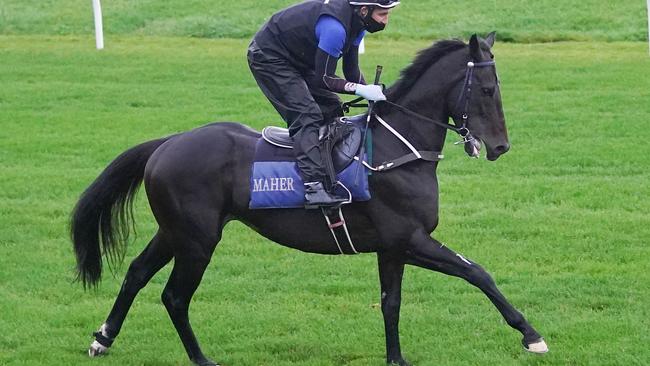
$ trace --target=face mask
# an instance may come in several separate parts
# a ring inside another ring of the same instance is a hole
[[[378,22],[371,17],[363,23],[365,23],[365,28],[368,32],[373,33],[383,30],[385,28],[385,24]]]
[[[385,24],[378,22],[373,18],[372,17],[372,11],[369,11],[367,15],[361,19],[363,19],[364,26],[367,31],[371,33],[375,33],[375,32],[383,30],[385,28]]]

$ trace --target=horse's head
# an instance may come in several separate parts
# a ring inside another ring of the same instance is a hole
[[[495,32],[491,32],[484,40],[476,35],[472,36],[469,43],[464,81],[457,86],[458,94],[458,99],[451,98],[451,102],[457,104],[449,106],[456,125],[461,128],[466,128],[465,132],[469,131],[469,135],[465,139],[465,150],[471,157],[478,157],[481,145],[485,145],[488,160],[495,160],[510,149],[500,93],[499,82],[494,61],[494,56],[491,50],[495,40]]]
[[[442,127],[454,130],[462,136],[466,152],[473,157],[478,157],[481,147],[485,145],[488,160],[494,160],[509,150],[509,145],[494,58],[491,49],[496,39],[493,31],[485,39],[472,35],[469,45],[459,40],[443,40],[420,52],[411,65],[402,71],[400,79],[385,92],[389,103],[420,114],[412,128],[419,129],[417,133],[410,132],[417,136],[429,136],[425,129],[434,126],[439,132]],[[443,133],[440,140],[430,141],[430,148],[443,147],[445,134]],[[422,116],[430,117],[430,125],[422,123]],[[450,115],[454,121],[455,127],[450,127],[447,123]],[[423,146],[427,142],[420,142]]]

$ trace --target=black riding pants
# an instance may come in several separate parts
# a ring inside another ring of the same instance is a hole
[[[334,93],[325,89],[310,86],[310,81],[314,77],[308,73],[301,72],[282,56],[271,51],[261,50],[253,40],[248,50],[248,63],[255,80],[265,95],[288,125],[290,134],[294,139],[294,151],[301,176],[305,182],[324,181],[326,172],[319,145],[319,127],[339,116],[343,115],[340,98]]]

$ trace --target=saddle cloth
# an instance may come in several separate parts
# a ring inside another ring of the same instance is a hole
[[[248,208],[255,209],[282,208],[304,208],[304,186],[296,164],[292,147],[293,143],[286,130],[276,127],[266,127],[263,132],[263,136],[257,142],[250,183],[251,200]],[[368,170],[359,161],[352,159],[359,151],[361,144],[362,134],[360,118],[346,119],[338,123],[347,123],[347,127],[352,127],[345,137],[333,147],[333,160],[338,182],[342,183],[335,187],[336,193],[344,197],[351,195],[354,201],[365,201],[371,199],[368,187]]]

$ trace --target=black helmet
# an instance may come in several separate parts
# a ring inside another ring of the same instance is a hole
[[[357,1],[349,0],[349,4],[355,6],[377,6],[383,8],[392,8],[400,4],[400,1],[394,0],[365,0]]]

